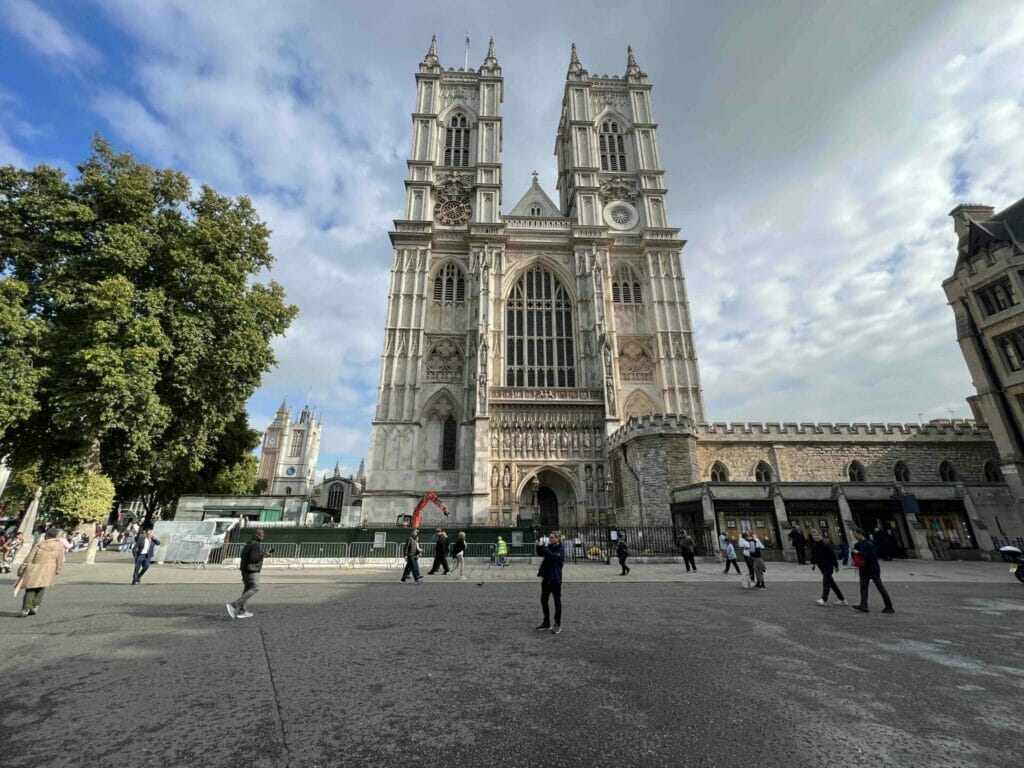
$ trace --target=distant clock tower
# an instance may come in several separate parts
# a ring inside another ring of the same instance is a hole
[[[308,495],[313,487],[322,426],[322,414],[318,415],[307,406],[303,408],[297,421],[291,421],[287,402],[283,401],[277,412],[274,420],[265,432],[258,476],[267,481],[267,495]]]

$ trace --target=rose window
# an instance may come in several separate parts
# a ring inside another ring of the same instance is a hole
[[[613,222],[619,225],[624,225],[628,224],[631,218],[631,214],[629,210],[624,207],[620,206],[615,208],[611,211],[610,216]]]
[[[465,224],[468,220],[470,215],[470,207],[467,202],[456,200],[448,200],[441,203],[438,207],[436,215],[437,222],[445,226],[457,226]]]

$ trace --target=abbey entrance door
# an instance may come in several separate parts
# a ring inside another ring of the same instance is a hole
[[[555,529],[559,526],[559,521],[558,498],[554,491],[549,487],[545,485],[537,489],[537,501],[539,517],[539,524],[544,532]]]

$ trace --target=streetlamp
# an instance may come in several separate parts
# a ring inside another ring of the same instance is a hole
[[[614,523],[613,490],[614,482],[609,478],[605,483],[605,499],[606,519],[610,522]]]
[[[540,484],[538,477],[535,475],[531,480],[533,519],[534,537],[534,541],[538,541],[541,523],[539,516],[539,510],[538,495]]]

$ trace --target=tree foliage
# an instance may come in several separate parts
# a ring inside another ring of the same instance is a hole
[[[200,490],[228,468],[238,465],[255,444],[245,419],[245,404],[275,360],[270,341],[285,331],[297,311],[285,303],[282,287],[255,279],[274,262],[268,246],[269,230],[246,197],[229,198],[204,185],[195,195],[185,174],[151,168],[96,137],[91,155],[71,182],[57,169],[41,166],[31,170],[0,167],[0,285],[13,302],[0,316],[0,339],[8,327],[21,338],[13,368],[29,371],[18,394],[0,397],[0,455],[10,454],[16,467],[39,462],[44,480],[61,479],[66,467],[83,465],[97,443],[102,472],[113,480],[120,498],[142,497],[164,504],[183,490]]]
[[[28,313],[24,307],[28,293],[28,287],[18,279],[11,278],[0,281],[0,440],[8,428],[23,421],[38,408],[37,390],[43,371],[37,367],[39,338],[42,330],[42,322]]]
[[[103,474],[91,469],[79,468],[66,468],[58,473],[46,486],[43,501],[47,522],[67,530],[72,530],[82,524],[102,522],[109,515],[115,495],[115,488],[113,482]]]

